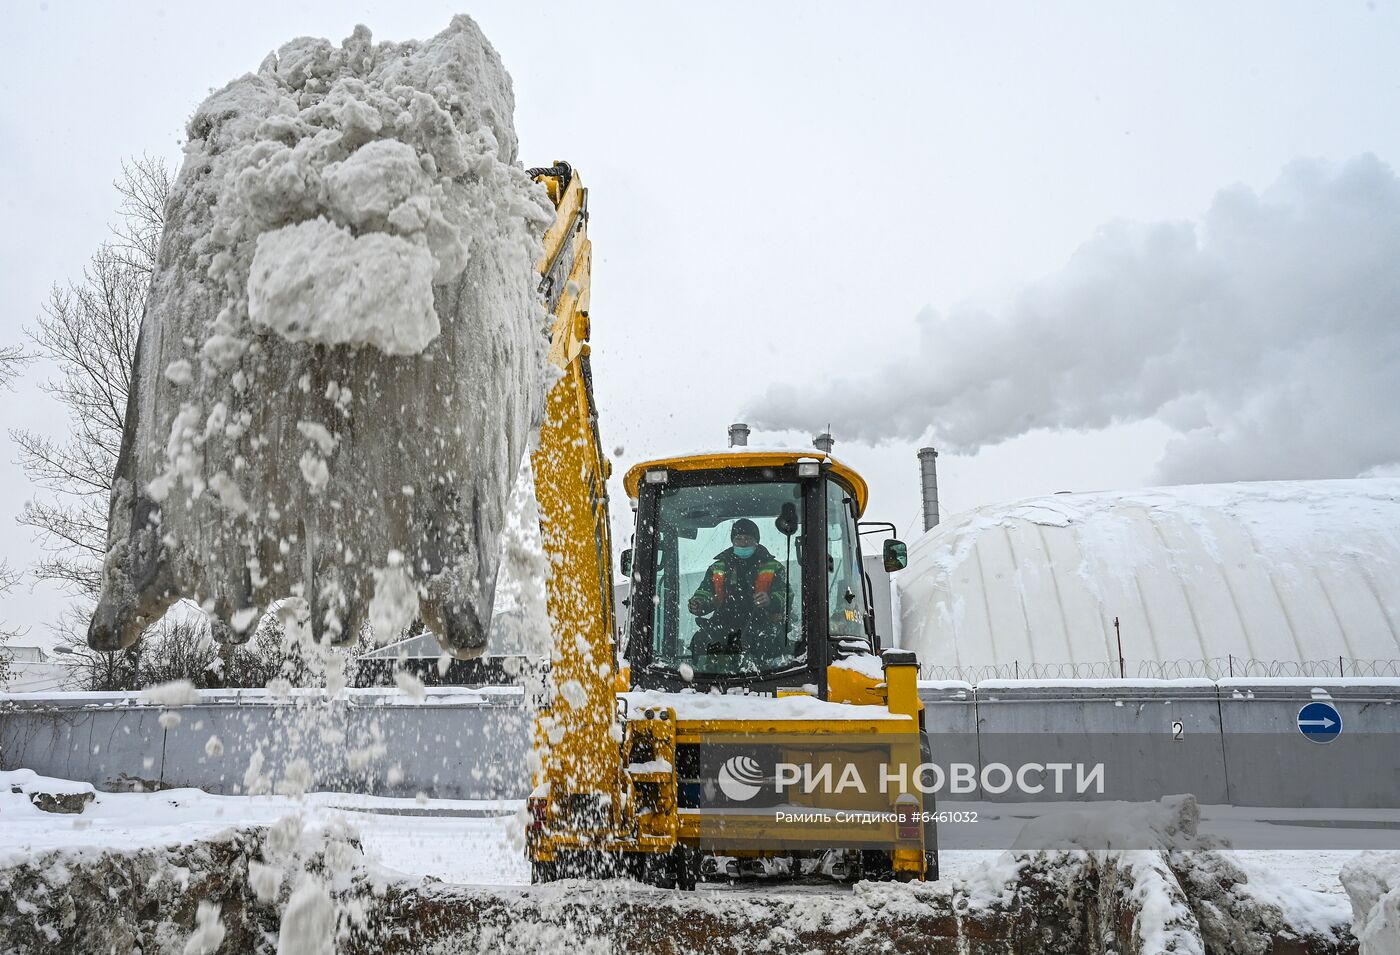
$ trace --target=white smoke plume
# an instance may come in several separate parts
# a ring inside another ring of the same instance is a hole
[[[1080,247],[1061,271],[1027,286],[1003,309],[954,308],[946,317],[925,309],[917,318],[918,340],[900,357],[865,378],[831,381],[822,388],[775,387],[748,412],[747,421],[772,429],[801,428],[819,416],[848,439],[874,442],[930,436],[944,450],[967,454],[1039,428],[1089,430],[1154,418],[1176,430],[1153,477],[1164,483],[1355,476],[1393,467],[1400,458],[1400,181],[1390,167],[1368,153],[1339,165],[1302,159],[1285,167],[1276,183],[1259,194],[1239,185],[1222,190],[1199,221],[1107,224]]]

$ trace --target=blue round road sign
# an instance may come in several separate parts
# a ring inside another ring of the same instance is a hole
[[[1342,718],[1335,707],[1326,702],[1314,701],[1303,706],[1299,711],[1297,717],[1297,726],[1300,732],[1312,742],[1327,743],[1337,738],[1342,730]]]

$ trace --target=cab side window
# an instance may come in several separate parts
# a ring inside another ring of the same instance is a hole
[[[859,559],[857,527],[853,501],[849,493],[834,482],[827,484],[827,526],[828,564],[827,587],[829,632],[833,639],[850,638],[869,643],[866,629],[867,611],[863,573]]]

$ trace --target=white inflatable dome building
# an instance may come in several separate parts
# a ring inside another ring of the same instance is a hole
[[[1228,676],[1398,676],[1400,664],[1400,478],[1165,487],[1123,492],[1066,493],[975,509],[932,529],[911,546],[909,567],[898,576],[901,645],[917,651],[925,677],[950,679]]]

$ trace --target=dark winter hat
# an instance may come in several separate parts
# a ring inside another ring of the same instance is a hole
[[[731,528],[731,541],[736,537],[740,535],[747,535],[758,541],[760,536],[758,526],[751,520],[746,518],[742,518],[735,521]]]

